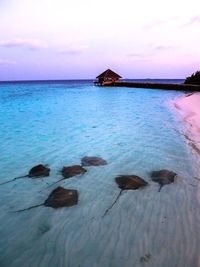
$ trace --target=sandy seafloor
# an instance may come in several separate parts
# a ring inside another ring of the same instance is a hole
[[[42,179],[23,179],[0,186],[0,267],[135,267],[145,266],[152,267],[200,267],[200,210],[198,180],[193,177],[199,177],[199,156],[197,151],[193,149],[185,135],[187,128],[175,109],[171,108],[170,101],[186,95],[182,92],[144,89],[120,88],[104,88],[94,87],[91,82],[70,81],[70,82],[0,84],[0,171],[0,181],[4,182],[17,176],[26,174],[31,167],[39,163],[48,164],[51,169],[50,177]],[[100,167],[88,167],[88,172],[82,176],[78,176],[59,183],[63,187],[79,190],[79,204],[73,207],[57,209],[42,207],[19,213],[13,211],[42,203],[56,186],[50,188],[46,187],[61,178],[60,171],[62,167],[80,163],[80,159],[85,155],[100,156],[108,161],[108,165]],[[104,218],[103,213],[112,203],[119,191],[113,179],[120,174],[136,174],[149,182],[149,186],[141,190],[123,192],[119,200]],[[165,169],[175,171],[179,175],[175,183],[163,187],[159,194],[158,190],[159,186],[150,180],[150,171]]]

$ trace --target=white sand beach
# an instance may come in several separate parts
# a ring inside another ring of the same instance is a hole
[[[186,137],[192,146],[196,151],[196,152],[200,153],[200,93],[191,93],[193,94],[188,94],[175,100],[174,105],[176,109],[186,124],[187,128]]]

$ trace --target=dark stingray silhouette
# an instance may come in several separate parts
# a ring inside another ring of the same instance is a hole
[[[86,156],[82,158],[81,161],[82,166],[96,166],[107,165],[107,161],[99,157],[96,157]]]
[[[119,188],[121,189],[115,200],[112,204],[105,212],[103,216],[103,218],[116,203],[120,197],[123,191],[126,190],[135,190],[148,185],[148,181],[147,183],[145,180],[138,176],[134,175],[121,175],[115,178],[115,182],[117,183]]]
[[[61,171],[61,173],[63,177],[63,178],[55,182],[48,187],[50,187],[61,181],[72,177],[78,175],[85,174],[83,173],[87,172],[87,170],[81,166],[79,165],[72,165],[74,166],[70,166],[66,167],[64,166]]]
[[[151,174],[152,181],[159,183],[160,187],[158,191],[159,192],[161,191],[162,187],[168,184],[170,184],[174,182],[175,178],[178,175],[175,172],[163,169],[163,170],[156,171],[152,171]]]
[[[148,185],[148,183],[140,177],[135,175],[121,175],[117,177],[116,176],[115,180],[118,185],[119,188],[123,190],[135,190],[141,187]]]
[[[83,174],[86,172],[87,172],[87,170],[81,166],[79,165],[72,165],[74,166],[64,167],[63,168],[61,171],[62,175],[65,179],[78,175]]]
[[[48,165],[44,165],[40,164],[36,166],[35,166],[32,168],[30,170],[28,174],[23,176],[15,177],[14,179],[4,182],[0,184],[1,185],[9,183],[18,179],[27,178],[25,177],[34,178],[40,178],[49,176],[50,170],[51,169],[46,166]]]
[[[29,210],[38,207],[43,206],[55,208],[67,207],[75,205],[78,203],[78,191],[76,190],[70,189],[66,189],[62,187],[58,187],[52,191],[47,198],[44,203],[32,206],[28,208],[22,209],[15,212],[19,212]]]

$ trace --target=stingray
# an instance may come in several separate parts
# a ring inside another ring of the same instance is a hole
[[[34,166],[34,167],[30,169],[29,173],[26,175],[17,177],[11,180],[4,182],[0,184],[1,185],[8,183],[9,183],[18,179],[29,177],[30,178],[40,178],[49,176],[50,170],[51,169],[46,166],[48,165],[44,165],[40,164],[36,166]]]
[[[121,175],[117,177],[116,176],[115,180],[118,185],[119,188],[123,190],[131,190],[129,189],[135,190],[145,186],[149,184],[144,180],[138,176],[134,175]]]
[[[74,166],[64,167],[63,168],[61,171],[62,175],[65,179],[78,175],[83,174],[86,172],[87,172],[87,170],[81,166],[79,165],[72,165]]]
[[[49,186],[49,187],[56,184],[57,183],[61,181],[72,177],[78,175],[85,174],[83,173],[87,172],[87,170],[81,166],[79,165],[72,165],[74,166],[70,166],[66,167],[64,166],[61,171],[61,173],[63,177],[63,178],[55,182]]]
[[[96,166],[107,165],[107,161],[99,157],[96,157],[86,156],[82,158],[81,161],[82,166]]]
[[[163,169],[165,170],[153,171],[152,170],[151,174],[152,181],[159,183],[160,187],[158,192],[160,192],[163,186],[168,185],[166,184],[170,184],[174,182],[175,178],[178,175],[175,172],[167,170]]]
[[[75,205],[78,203],[78,191],[76,190],[70,189],[66,189],[62,187],[58,187],[52,191],[49,195],[45,202],[37,205],[31,206],[31,207],[15,211],[18,212],[29,210],[38,207],[42,206],[51,207],[55,209],[63,207],[67,207]]]
[[[140,188],[148,185],[148,181],[147,183],[145,180],[138,176],[134,175],[120,175],[115,178],[115,182],[117,183],[119,188],[121,189],[115,200],[112,204],[105,212],[103,216],[103,218],[116,203],[120,197],[123,191],[126,190],[136,190]]]

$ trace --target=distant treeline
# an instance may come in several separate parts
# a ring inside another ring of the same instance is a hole
[[[190,76],[186,78],[184,83],[187,84],[193,84],[200,85],[200,71],[198,71],[194,73]]]

